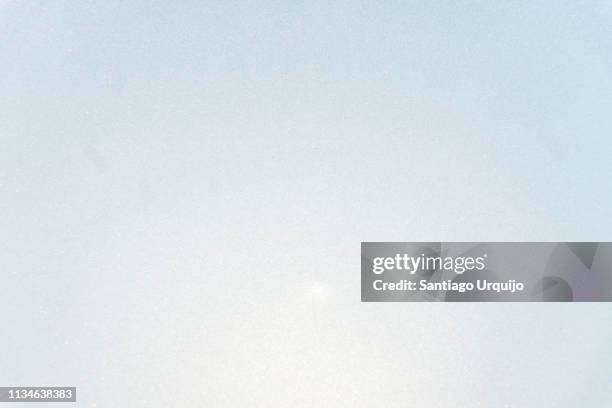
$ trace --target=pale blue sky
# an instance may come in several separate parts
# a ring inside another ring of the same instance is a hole
[[[610,240],[612,196],[612,4],[608,1],[566,2],[279,2],[34,1],[0,0],[0,262],[5,290],[0,306],[3,323],[0,386],[57,383],[79,386],[80,406],[168,405],[173,397],[157,393],[164,387],[189,386],[176,405],[249,406],[453,406],[481,401],[483,407],[610,406],[610,314],[608,305],[363,305],[359,303],[359,245],[360,241]]]

